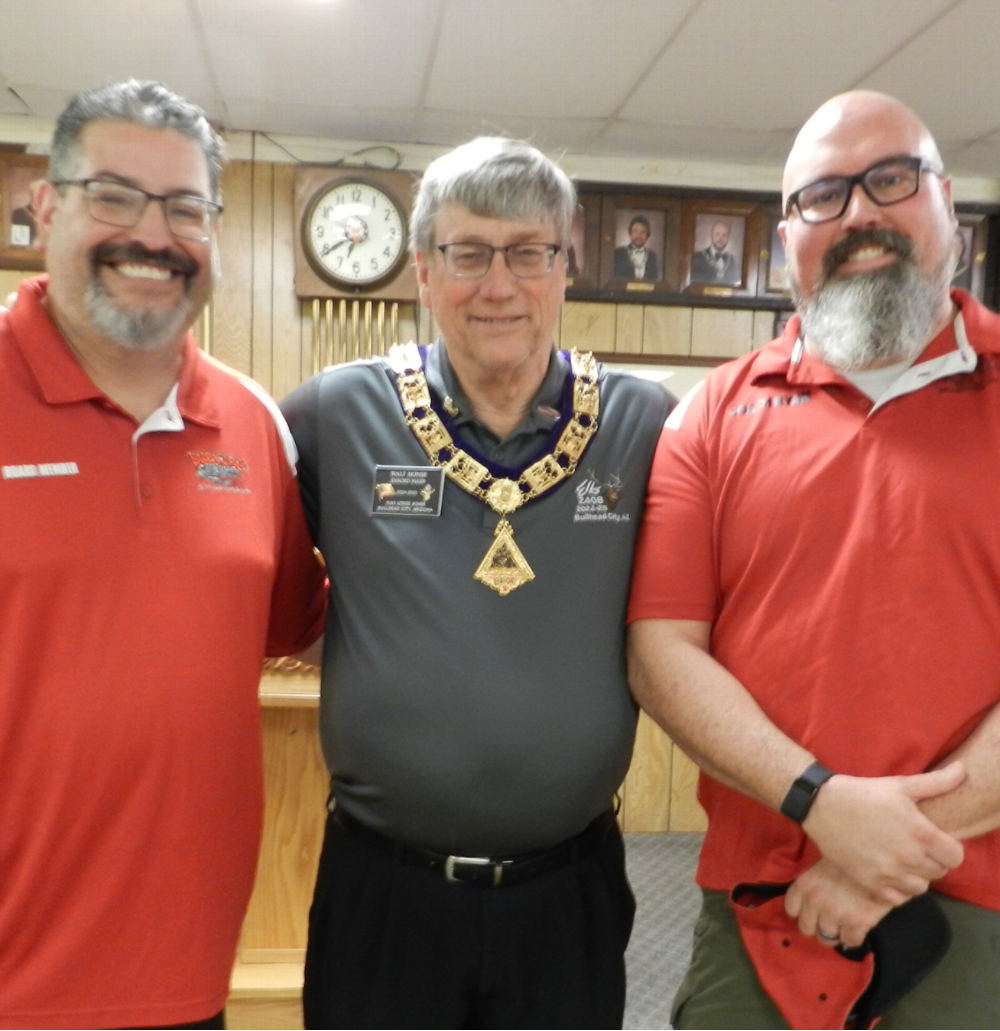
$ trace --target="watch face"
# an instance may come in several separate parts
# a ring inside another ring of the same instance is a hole
[[[329,281],[340,286],[364,288],[386,278],[396,269],[406,250],[406,225],[399,206],[385,190],[364,180],[352,179],[338,182],[321,190],[308,208],[303,226],[305,250],[316,270]]]

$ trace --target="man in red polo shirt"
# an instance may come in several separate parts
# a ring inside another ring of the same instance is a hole
[[[785,167],[783,235],[798,311],[779,340],[717,371],[669,417],[654,464],[630,607],[631,671],[635,697],[703,767],[699,795],[710,819],[697,877],[705,895],[691,968],[675,1002],[675,1027],[866,1027],[882,1013],[880,1029],[1000,1026],[1000,762],[1000,534],[997,529],[1000,506],[1000,319],[949,285],[957,256],[951,188],[932,136],[911,111],[887,96],[861,92],[833,98],[804,125]]]
[[[236,943],[254,877],[262,811],[262,772],[257,688],[263,655],[295,652],[318,636],[323,613],[322,576],[312,555],[296,485],[294,447],[280,414],[259,387],[201,354],[188,330],[210,296],[214,273],[222,148],[202,112],[158,84],[127,82],[76,96],[57,123],[47,180],[36,185],[33,199],[49,275],[25,283],[0,324],[0,729],[0,1027],[220,1026]]]

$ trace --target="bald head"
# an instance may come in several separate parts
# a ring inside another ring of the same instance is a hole
[[[909,107],[892,97],[872,91],[854,91],[836,96],[822,105],[803,126],[796,138],[786,163],[783,180],[783,204],[791,193],[803,186],[831,175],[851,174],[873,164],[869,157],[873,146],[879,150],[881,157],[904,155],[920,156],[931,166],[939,169],[943,166],[937,146],[929,130]]]
[[[784,241],[789,277],[800,315],[807,347],[837,369],[866,368],[914,357],[953,316],[948,287],[954,270],[956,226],[949,181],[943,174],[939,151],[928,129],[906,105],[880,93],[859,91],[839,95],[820,107],[798,134],[785,167],[782,196],[787,210],[789,195],[800,195],[778,228]],[[809,213],[803,216],[802,197]]]

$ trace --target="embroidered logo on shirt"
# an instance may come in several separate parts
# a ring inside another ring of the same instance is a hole
[[[214,451],[187,452],[194,466],[197,477],[204,482],[198,484],[198,490],[208,490],[223,491],[246,494],[251,493],[250,489],[242,485],[242,478],[248,469],[247,463],[241,459]]]
[[[614,511],[623,494],[623,482],[617,474],[610,475],[606,481],[602,480],[594,470],[589,470],[587,476],[575,486],[576,506],[573,522],[629,522],[631,517],[629,513],[621,513]]]
[[[16,479],[76,475],[80,472],[76,462],[56,462],[52,463],[5,465],[0,468],[0,475],[5,479]]]
[[[791,406],[809,402],[811,395],[807,392],[795,394],[784,394],[762,397],[752,403],[739,405],[729,409],[728,414],[733,417],[754,414],[769,408]]]

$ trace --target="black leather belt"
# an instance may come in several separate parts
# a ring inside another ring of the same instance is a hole
[[[549,849],[498,858],[447,855],[430,850],[397,842],[374,831],[340,808],[335,808],[330,817],[331,821],[347,832],[391,855],[397,863],[417,866],[441,872],[447,881],[484,887],[499,887],[520,884],[580,860],[596,851],[605,839],[615,822],[614,812],[610,809],[593,820],[582,833]]]

